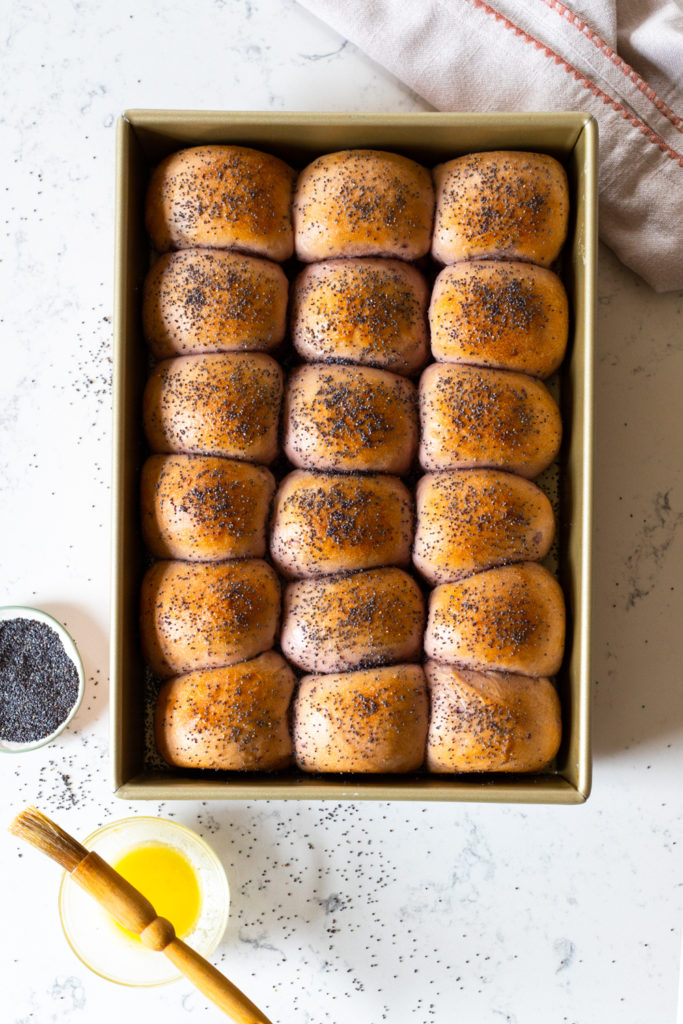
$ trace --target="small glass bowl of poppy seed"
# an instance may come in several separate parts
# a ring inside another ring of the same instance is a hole
[[[37,609],[11,606],[0,608],[0,753],[21,753],[42,747],[56,738],[75,716],[82,701],[85,683],[83,667],[76,645],[64,627],[51,616]]]

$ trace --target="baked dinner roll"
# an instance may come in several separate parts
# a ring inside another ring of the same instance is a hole
[[[423,764],[427,729],[428,707],[425,677],[420,665],[399,665],[338,674],[304,676],[294,702],[293,735],[296,764],[305,772],[401,773],[417,770]]]
[[[370,471],[402,474],[407,472],[416,454],[418,438],[417,396],[415,386],[403,377],[376,368],[323,364],[312,364],[294,369],[289,378],[285,395],[284,430],[284,452],[295,466],[316,469],[343,471]]]
[[[276,573],[265,561],[254,560],[199,564],[174,561],[157,561],[144,576],[141,594],[141,636],[144,657],[155,675],[165,677],[206,668],[224,667],[255,656],[272,647],[280,616],[280,586]]]
[[[534,265],[517,262],[471,261],[444,268],[435,280],[429,311],[432,353],[437,361],[463,363],[517,371],[545,379],[558,368],[564,356],[568,337],[568,300],[563,284],[552,271]]]
[[[342,475],[296,470],[284,478],[275,496],[271,536],[271,557],[284,576],[304,578],[383,566],[408,566],[410,561],[413,512],[411,495],[403,483],[395,477],[379,475]]]
[[[283,658],[272,650],[253,659],[229,667],[200,670],[170,679],[162,686],[158,696],[155,718],[155,737],[158,751],[167,763],[176,767],[245,771],[271,771],[286,768],[292,762],[292,748],[288,720],[288,711],[296,681],[294,674]]]
[[[420,380],[419,401],[421,424],[420,463],[427,470],[441,470],[486,467],[507,470],[528,478],[534,478],[553,461],[559,450],[562,434],[561,416],[556,403],[544,385],[534,378],[517,373],[450,364],[435,363],[427,367]]]
[[[562,166],[551,156],[536,153],[500,151],[470,154],[437,166],[433,171],[436,190],[436,208],[432,250],[433,257],[439,262],[449,264],[464,260],[490,257],[523,260],[547,267],[556,259],[566,238],[569,207],[567,176]]]
[[[143,402],[143,417],[146,437],[153,452],[164,453],[211,454],[269,464],[278,453],[278,427],[283,385],[283,373],[278,363],[268,355],[257,353],[223,353],[179,357],[159,362],[147,382]]]
[[[422,368],[428,357],[427,309],[428,287],[423,276],[412,265],[396,260],[366,258],[331,260],[307,266],[293,283],[291,329],[295,349],[304,358],[310,361],[358,363],[409,375]]]
[[[315,160],[302,171],[297,181],[293,209],[296,256],[305,262],[341,257],[385,256],[411,260],[420,258],[429,251],[434,204],[434,194],[429,172],[424,167],[401,155],[376,150],[354,149],[324,155]]]
[[[473,573],[506,563],[539,560],[546,556],[552,543],[555,528],[554,515],[548,498],[534,483],[513,474],[487,469],[424,474],[416,488],[416,529],[412,560],[422,575],[432,584],[451,582]]]
[[[428,622],[424,640],[425,653],[429,658],[466,668],[515,672],[531,676],[554,675],[559,669],[563,658],[565,630],[565,611],[562,589],[548,570],[535,562],[493,568],[458,582],[436,586],[430,597]]]
[[[283,653],[297,667],[315,673],[338,672],[365,666],[416,660],[421,650],[425,616],[424,600],[420,588],[411,576],[397,568],[383,568],[346,575],[305,580],[288,584],[284,592],[283,622],[280,642]]]
[[[143,288],[143,325],[145,337],[154,355],[161,359],[177,355],[226,351],[267,351],[277,346],[285,336],[288,295],[288,282],[280,266],[270,261],[234,253],[205,249],[190,249],[161,255],[148,274]]]
[[[182,150],[166,157],[153,172],[146,195],[146,228],[158,252],[193,247],[233,249],[281,261],[291,257],[293,250],[291,206],[295,174],[293,169],[277,157],[247,147],[226,145],[205,145]]]
[[[431,705],[426,760],[428,770],[437,773],[472,772],[533,772],[543,769],[557,754],[561,738],[561,719],[559,699],[550,680],[506,673],[471,671],[429,661],[425,666]]]
[[[267,469],[242,462],[209,456],[153,455],[144,464],[141,477],[142,532],[145,544],[155,557],[194,561],[216,561],[233,558],[260,557],[266,555],[266,528],[270,504],[275,488],[274,478]]]

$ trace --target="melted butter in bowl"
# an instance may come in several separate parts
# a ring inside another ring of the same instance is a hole
[[[201,895],[198,877],[192,864],[186,855],[173,847],[159,842],[154,842],[131,849],[113,864],[114,868],[152,903],[158,915],[170,921],[173,925],[177,936],[183,938],[192,931],[200,914],[201,906]],[[136,941],[141,941],[137,935],[122,929]]]
[[[179,937],[203,956],[208,957],[216,948],[226,927],[229,910],[229,887],[222,865],[207,843],[190,829],[169,820],[142,816],[124,819],[105,826],[88,837],[83,844],[88,850],[94,850],[116,869],[150,901],[158,914],[171,921]],[[125,985],[148,986],[166,983],[180,977],[179,972],[164,955],[146,948],[136,935],[126,930],[65,874],[59,893],[60,917],[65,935],[74,952],[87,967],[106,979]]]

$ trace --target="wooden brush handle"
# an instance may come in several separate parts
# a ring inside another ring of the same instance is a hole
[[[141,941],[151,949],[161,952],[207,997],[238,1024],[272,1024],[247,997],[210,963],[175,936],[173,925],[164,918],[158,916],[151,903],[95,852],[90,852],[71,872],[71,878],[90,895],[124,927],[140,936]]]
[[[159,917],[152,904],[134,887],[129,883],[102,858],[96,853],[91,851],[73,870],[70,877],[116,919],[123,927],[139,935]]]
[[[219,971],[180,939],[174,938],[163,950],[166,957],[209,999],[238,1024],[271,1024],[270,1020],[233,984]]]

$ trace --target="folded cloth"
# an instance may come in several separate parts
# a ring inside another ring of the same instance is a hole
[[[600,235],[621,259],[659,292],[683,287],[683,118],[674,111],[683,111],[683,15],[673,2],[658,0],[588,0],[568,6],[556,0],[366,0],[299,0],[303,5],[384,66],[439,110],[582,110],[592,113],[600,124]]]

